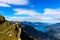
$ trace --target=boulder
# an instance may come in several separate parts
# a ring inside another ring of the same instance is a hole
[[[0,16],[0,24],[4,22],[5,21],[5,17],[1,15]]]

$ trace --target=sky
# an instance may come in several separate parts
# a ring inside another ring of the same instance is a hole
[[[26,21],[35,22],[39,22],[52,23],[59,23],[60,21],[60,0],[0,0],[0,15],[6,16],[5,17],[6,19],[10,21]]]

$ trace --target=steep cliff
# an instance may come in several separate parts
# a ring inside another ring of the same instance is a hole
[[[22,29],[22,27],[19,23],[15,22],[6,21],[4,17],[0,15],[0,40],[33,40],[33,39],[26,35]]]

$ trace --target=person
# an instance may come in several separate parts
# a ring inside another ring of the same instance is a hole
[[[21,32],[21,26],[20,28],[18,23],[11,24],[13,23],[10,22],[5,20],[5,17],[0,15],[0,40],[21,40],[20,36]]]

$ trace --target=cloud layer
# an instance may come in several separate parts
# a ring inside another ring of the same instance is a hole
[[[0,7],[9,7],[11,6],[5,3],[0,3]]]
[[[28,5],[29,3],[29,1],[27,0],[0,0],[0,7],[11,7],[11,5],[9,4],[16,5]]]
[[[28,4],[28,0],[0,0],[0,3],[4,3],[11,4],[20,5],[24,5]]]
[[[60,8],[57,9],[49,9],[49,8],[44,9],[44,13],[42,14],[35,11],[34,10],[20,9],[19,8],[13,9],[16,13],[13,14],[16,15],[16,16],[13,16],[12,20],[15,20],[15,21],[21,21],[24,20],[24,21],[32,21],[32,22],[49,22],[49,23],[57,23],[57,22],[60,22],[60,18],[59,15],[60,15],[60,12],[59,11],[60,11]],[[23,17],[21,17],[20,16],[18,17],[18,15],[23,15],[25,14],[30,16],[25,17],[24,16]],[[11,18],[10,18],[11,21]],[[17,16],[17,17],[16,16]],[[16,20],[15,19],[16,19]]]
[[[16,15],[8,18],[7,16],[8,20],[20,21],[24,20],[22,21],[27,21],[40,22],[48,22],[55,23],[60,22],[60,8],[54,9],[46,8],[44,9],[44,13],[40,14],[42,13],[32,10],[33,9],[29,10],[21,8],[16,8],[11,10],[15,11],[14,15]],[[9,4],[16,5],[25,5],[29,4],[29,1],[27,0],[0,0],[0,7],[11,7],[11,5]],[[32,9],[34,6],[35,5],[31,5]],[[25,18],[25,16],[26,16],[26,17]]]

